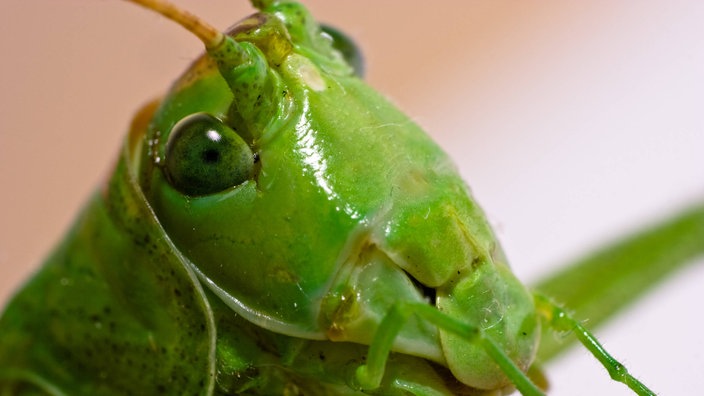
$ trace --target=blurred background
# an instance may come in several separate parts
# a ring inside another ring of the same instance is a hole
[[[400,106],[452,154],[495,227],[517,274],[528,284],[607,241],[704,199],[704,3],[696,1],[584,2],[453,1],[310,1],[306,2],[316,17],[346,31],[361,45],[367,60],[368,81]],[[133,113],[145,102],[161,94],[201,50],[199,43],[182,29],[143,9],[115,0],[2,0],[0,8],[0,187],[0,302],[4,302],[58,242],[84,202],[110,169]],[[704,390],[704,341],[701,337],[704,261],[685,269],[633,308],[596,332],[607,347],[660,395],[693,394]],[[617,384],[579,347],[547,367],[554,395],[628,395],[624,386]],[[223,29],[253,11],[244,0],[182,1],[178,3]]]

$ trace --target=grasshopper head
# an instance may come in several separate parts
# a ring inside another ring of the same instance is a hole
[[[349,45],[332,30],[323,30],[298,3],[273,3],[236,25],[225,36],[206,43],[208,54],[197,60],[172,88],[155,113],[134,159],[144,192],[167,233],[204,284],[237,313],[266,330],[309,339],[371,343],[377,327],[390,308],[401,301],[430,303],[447,315],[482,328],[525,370],[533,360],[537,343],[538,325],[532,298],[508,268],[490,228],[449,158],[417,125],[357,77],[356,70],[337,49]],[[392,347],[395,351],[429,359],[448,367],[454,377],[473,388],[492,389],[505,386],[505,377],[477,345],[415,317],[403,326]]]

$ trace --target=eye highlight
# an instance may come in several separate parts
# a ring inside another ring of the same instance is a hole
[[[207,113],[196,113],[183,118],[173,127],[166,146],[164,171],[170,184],[181,193],[194,196],[212,194],[240,184],[252,177],[254,165],[254,154],[246,142],[231,128],[218,119]]]

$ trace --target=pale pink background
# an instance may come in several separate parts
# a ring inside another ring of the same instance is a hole
[[[318,1],[307,2],[316,16],[340,27],[356,38],[366,53],[369,81],[392,98],[449,150],[495,224],[516,272],[528,282],[594,246],[661,215],[704,198],[704,3],[697,1],[582,2],[454,1]],[[109,169],[132,115],[141,104],[162,92],[200,50],[199,44],[182,30],[143,9],[115,0],[1,0],[0,5],[0,257],[0,302],[25,279],[62,235],[85,200]],[[603,342],[660,394],[696,394],[704,390],[704,342],[701,336],[704,271],[700,263],[673,280],[628,313],[598,332]],[[548,368],[554,395],[625,395],[630,393],[614,382],[580,348]],[[179,2],[223,29],[251,11],[244,0],[184,1]]]

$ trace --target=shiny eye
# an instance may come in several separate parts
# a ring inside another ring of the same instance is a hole
[[[361,78],[364,77],[364,59],[362,53],[352,39],[337,29],[328,25],[321,25],[321,29],[324,35],[327,35],[332,41],[333,48],[340,52],[345,60],[353,69],[356,76]]]
[[[165,169],[166,177],[174,188],[187,195],[205,195],[215,193],[240,184],[252,177],[254,164],[254,156],[249,146],[235,131],[216,118],[206,113],[196,113],[183,118],[173,127],[166,146],[165,159]]]

